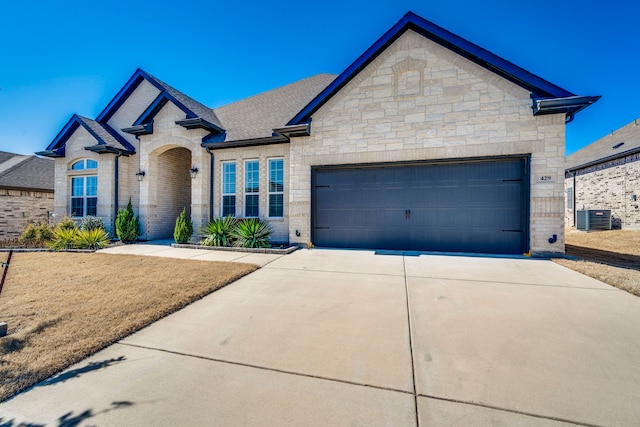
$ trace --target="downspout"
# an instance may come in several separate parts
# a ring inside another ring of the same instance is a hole
[[[576,185],[576,171],[572,171],[573,179],[573,226],[576,227],[576,214],[577,208],[576,203],[577,199],[576,196],[577,192]]]
[[[116,233],[116,220],[118,212],[119,182],[119,158],[123,153],[118,153],[115,158],[114,171],[114,211],[113,226],[113,230],[114,236]]]
[[[214,156],[209,147],[206,147],[206,151],[210,156],[210,169],[209,192],[209,221],[212,221],[214,217],[214,203],[213,205],[214,197]]]

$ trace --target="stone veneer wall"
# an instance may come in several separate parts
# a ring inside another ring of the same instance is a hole
[[[169,101],[154,118],[154,134],[140,136],[138,158],[141,170],[145,171],[146,175],[140,183],[140,196],[139,211],[141,223],[142,239],[149,239],[172,236],[176,218],[185,204],[193,222],[194,232],[193,241],[198,241],[200,228],[208,222],[209,210],[209,170],[210,158],[205,149],[201,147],[201,140],[208,132],[201,129],[189,130],[175,124],[176,120],[184,119],[184,113]],[[195,179],[191,179],[189,172],[191,166],[198,167],[198,172]],[[167,157],[169,151],[177,148],[184,149],[175,151],[180,155]],[[170,197],[180,197],[175,206],[169,203]]]
[[[53,213],[54,205],[54,192],[5,189],[0,189],[0,240],[8,238],[12,238],[19,237],[30,222],[49,222],[49,214]]]
[[[572,188],[575,192],[575,209],[579,210],[588,209],[611,209],[612,223],[615,228],[640,230],[640,161],[633,162],[607,168],[580,175],[578,170],[575,181],[575,190],[572,176],[564,181],[566,189]],[[569,209],[569,201],[565,200],[565,225],[574,227],[574,209]],[[635,195],[636,201],[631,197]]]
[[[293,138],[290,145],[290,163],[289,236],[293,242],[308,246],[311,241],[311,167],[315,165],[370,163],[515,155],[531,155],[530,216],[530,247],[533,254],[564,253],[564,157],[565,133],[564,114],[533,117],[529,92],[411,31],[407,31],[312,116],[311,137]],[[551,245],[547,240],[554,234],[558,236],[557,242]],[[302,232],[300,237],[295,237],[295,230]]]
[[[241,218],[244,214],[244,186],[245,174],[244,165],[246,160],[259,160],[259,216],[267,221],[273,229],[272,241],[285,243],[289,241],[289,193],[290,189],[289,176],[289,143],[281,144],[218,150],[213,151],[215,158],[214,216],[219,217],[222,211],[221,205],[222,193],[222,162],[235,161],[236,165],[236,216]],[[272,158],[284,158],[284,218],[268,218],[268,161]]]
[[[112,233],[114,222],[114,212],[113,208],[114,194],[114,161],[115,155],[111,154],[100,155],[84,149],[84,147],[97,144],[95,138],[82,127],[78,128],[66,144],[65,157],[55,159],[55,193],[54,222],[58,222],[65,216],[71,215],[70,207],[71,203],[71,178],[75,176],[92,175],[98,175],[98,187],[97,216],[102,218],[108,231]],[[71,171],[71,165],[80,159],[91,159],[98,162],[98,170]]]

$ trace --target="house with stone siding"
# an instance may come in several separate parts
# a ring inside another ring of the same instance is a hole
[[[592,143],[566,158],[565,183],[566,198],[565,211],[565,223],[572,228],[576,226],[576,211],[581,210],[611,210],[612,227],[633,230],[640,230],[640,118]]]
[[[9,239],[19,237],[30,222],[49,222],[54,206],[54,160],[0,151],[0,240]]]
[[[571,93],[414,14],[409,12],[339,75],[320,74],[222,107],[209,108],[142,70],[137,70],[95,120],[74,115],[41,155],[56,158],[56,215],[96,215],[113,225],[116,211],[130,199],[141,220],[142,239],[170,238],[177,215],[185,207],[197,230],[212,218],[229,215],[264,218],[273,228],[273,240],[306,246],[454,252],[551,254],[564,252],[564,169],[565,125],[575,114],[599,98]]]

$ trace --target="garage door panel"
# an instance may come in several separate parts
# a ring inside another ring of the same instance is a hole
[[[526,250],[528,221],[528,184],[525,158],[454,163],[376,166],[352,168],[319,168],[313,170],[313,239],[316,246],[468,252],[520,253]]]

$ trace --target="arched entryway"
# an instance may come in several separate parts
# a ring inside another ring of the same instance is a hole
[[[151,154],[151,163],[154,163],[155,176],[149,176],[150,195],[154,196],[151,204],[147,221],[147,231],[148,239],[159,239],[172,238],[176,219],[184,208],[186,208],[187,216],[191,216],[191,179],[190,175],[191,161],[191,151],[185,148],[179,147],[156,152]]]

